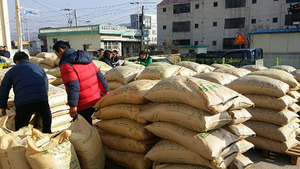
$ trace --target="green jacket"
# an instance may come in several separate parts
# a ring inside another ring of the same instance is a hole
[[[153,62],[151,57],[149,55],[148,53],[145,58],[146,59],[141,59],[140,57],[136,60],[140,62],[140,64],[146,66],[152,63]]]

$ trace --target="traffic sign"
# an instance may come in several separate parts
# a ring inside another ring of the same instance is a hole
[[[24,13],[24,14],[29,15],[36,15],[34,16],[38,15],[38,10],[37,9],[33,9],[25,8]]]
[[[244,44],[248,43],[247,42],[244,37],[243,37],[241,33],[240,32],[234,42],[234,45]]]

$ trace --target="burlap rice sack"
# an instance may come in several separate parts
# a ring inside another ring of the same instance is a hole
[[[260,65],[244,65],[246,66],[242,66],[241,68],[249,70],[252,72],[261,70],[268,69],[267,67]]]
[[[65,90],[54,86],[53,85],[49,85],[48,98],[49,106],[52,107],[63,105],[67,103],[67,94]]]
[[[55,67],[57,68],[50,69],[46,71],[46,73],[54,76],[58,78],[62,76],[61,75],[60,68],[59,67]]]
[[[210,72],[210,71],[206,66],[199,64],[195,62],[187,61],[181,61],[183,62],[178,62],[176,65],[182,66],[192,70],[196,72],[198,74],[206,72]]]
[[[139,123],[147,123],[147,121],[140,117],[139,116],[143,110],[145,106],[145,105],[126,104],[117,104],[109,106],[99,109],[94,115],[100,119],[106,120],[120,118],[125,118],[137,121]]]
[[[211,65],[211,66],[217,69],[220,68],[229,68],[227,67],[231,68],[235,68],[235,67],[229,64],[215,64],[217,63]]]
[[[211,114],[209,113],[185,104],[177,103],[155,103],[148,105],[146,109],[139,116],[139,117],[152,122],[157,122],[159,121],[173,123],[184,127],[188,129],[200,132],[204,132],[218,128],[219,128],[231,122],[232,118],[227,112],[223,112],[216,114]]]
[[[244,95],[251,94],[267,95],[272,96],[281,97],[285,95],[289,90],[289,85],[279,80],[273,79],[268,77],[256,75],[248,75],[243,77],[242,77],[232,82],[227,85],[226,86]]]
[[[266,138],[258,136],[254,137],[248,137],[246,140],[254,144],[255,146],[255,147],[263,149],[281,153],[284,152],[294,146],[298,144],[300,142],[294,138],[290,138],[289,140],[285,142],[281,142]]]
[[[52,82],[50,83],[55,86],[59,86],[59,85],[63,84],[63,79],[61,77],[56,79]]]
[[[265,69],[267,70],[263,70],[252,72],[251,75],[257,75],[269,77],[275,79],[280,80],[290,85],[290,87],[294,90],[298,90],[300,86],[300,85],[297,81],[293,76],[292,74],[286,72],[286,71],[275,69]]]
[[[126,84],[134,80],[134,79],[138,73],[140,73],[137,69],[131,68],[129,67],[119,66],[115,68],[108,71],[105,75],[106,80],[109,81],[115,81],[120,82],[124,84]]]
[[[240,109],[242,110],[235,110],[229,111],[229,114],[232,116],[233,120],[230,124],[232,125],[233,124],[243,123],[247,121],[252,117],[250,113],[245,109]]]
[[[252,72],[246,69],[240,68],[217,68],[219,69],[215,69],[214,72],[216,72],[225,73],[233,75],[237,77],[242,77]]]
[[[137,80],[118,88],[106,95],[98,101],[94,107],[97,109],[99,109],[110,105],[124,103],[139,104],[143,104],[149,102],[143,98],[144,93],[153,87],[157,82],[158,81],[146,80]]]
[[[154,166],[153,169],[208,169],[210,168],[198,165],[184,164],[161,164]]]
[[[193,76],[197,74],[196,72],[188,68],[180,66],[180,67],[179,71],[177,75],[188,76]]]
[[[108,85],[111,91],[116,89],[124,85],[123,83],[115,81],[110,81],[109,80]]]
[[[280,111],[276,110],[261,108],[255,107],[253,108],[247,108],[247,109],[252,116],[251,120],[254,121],[259,121],[263,122],[270,123],[282,126],[285,125],[300,116],[297,115],[297,114],[287,109],[284,109]]]
[[[238,153],[244,153],[246,152],[250,149],[254,147],[254,146],[255,145],[250,142],[246,140],[242,139],[243,140],[239,140],[236,144],[236,145],[238,149]],[[248,138],[250,138],[249,136]]]
[[[239,124],[235,124],[223,127],[223,129],[224,129],[235,135],[240,139],[244,139],[251,136],[255,136],[256,133],[250,128],[245,125],[241,123],[237,123]]]
[[[147,153],[151,148],[159,139],[160,138],[153,138],[148,140],[142,141],[136,140],[122,136],[118,135],[116,135],[105,132],[97,127],[99,134],[103,143],[103,144],[112,149],[122,151],[137,153]]]
[[[244,124],[253,130],[256,134],[256,135],[267,138],[282,142],[284,142],[288,140],[294,135],[295,131],[299,128],[299,124],[298,123],[294,123],[293,121],[283,126],[280,126],[268,123],[255,121],[248,121],[244,123]]]
[[[48,83],[50,83],[50,84],[56,80],[57,78],[56,77],[49,74],[46,74],[48,79]]]
[[[104,120],[100,121],[96,124],[98,127],[106,132],[114,134],[123,136],[137,140],[146,140],[150,139],[154,137],[154,135],[145,129],[143,128],[147,125],[139,123],[138,123],[135,121],[123,118],[118,118],[120,119]]]
[[[136,153],[120,151],[119,151],[106,148],[104,149],[105,153],[105,156],[109,159],[113,161],[122,166],[124,166],[131,169],[147,169],[151,168],[152,164],[152,162],[148,160],[144,159],[145,155],[145,154]]]
[[[39,53],[35,56],[38,58],[45,58],[43,59],[48,58],[57,58],[57,55],[54,53],[46,52],[42,52],[40,53]]]
[[[218,157],[223,153],[228,153],[223,151],[234,143],[238,141],[238,138],[225,130],[221,129],[210,131],[206,133],[199,133],[182,127],[174,124],[163,122],[156,122],[144,127],[148,130],[157,136],[166,139],[173,141],[193,151],[199,155],[207,159],[212,160],[217,157]]]
[[[250,159],[242,154],[238,154],[230,165],[229,168],[232,169],[243,169],[248,168],[254,164],[254,162],[250,160]]]
[[[280,65],[278,66],[274,66],[269,69],[277,69],[285,71],[289,73],[291,73],[295,71],[296,70],[293,66],[287,65]]]
[[[166,62],[152,62],[152,63],[147,66],[167,66],[172,65]]]
[[[104,152],[102,144],[100,137],[96,128],[92,126],[80,115],[78,115],[76,119],[72,124],[67,131],[70,135],[70,140],[72,144],[73,144],[79,160],[81,167],[81,168],[90,169],[104,169],[105,163],[105,159]]]
[[[57,59],[55,58],[46,58],[42,60],[41,59],[40,63],[43,64],[53,67],[53,68],[57,66],[54,61]]]
[[[174,77],[171,77],[160,81],[143,96],[149,100],[154,102],[165,103],[169,102],[173,103],[175,102],[187,104],[200,109],[203,110],[214,113],[217,113],[225,111],[230,107],[231,107],[233,103],[238,96],[238,93],[230,89],[215,83],[210,82],[205,80],[195,78],[193,77],[178,76]]]
[[[218,72],[208,72],[206,73],[198,74],[194,76],[192,77],[194,77],[206,80],[212,82],[217,83],[223,85],[225,85],[229,83],[238,78],[239,77],[230,74]]]
[[[248,98],[255,104],[255,107],[266,108],[276,110],[280,110],[278,111],[285,109],[289,107],[296,102],[298,101],[287,95],[285,95],[281,97],[278,98],[278,97],[263,95],[244,95]]]
[[[161,66],[147,66],[138,76],[138,80],[146,79],[153,80],[161,80],[169,77],[176,76],[178,74],[179,70],[180,67],[179,67],[175,65],[168,66],[170,65],[164,66],[165,65]]]

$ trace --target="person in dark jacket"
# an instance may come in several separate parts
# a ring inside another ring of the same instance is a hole
[[[52,118],[48,102],[48,79],[46,74],[44,70],[39,66],[33,63],[29,62],[29,58],[27,54],[23,52],[17,52],[14,56],[13,60],[16,66],[9,70],[5,75],[1,83],[0,90],[0,107],[2,110],[1,114],[6,114],[7,104],[9,93],[12,85],[15,96],[14,103],[16,108],[15,125],[16,130],[20,129],[21,127],[28,126],[30,120],[33,113],[36,112],[40,114],[42,118],[43,124],[43,128],[42,132],[47,133],[51,133],[51,126]]]
[[[113,60],[112,58],[113,62],[112,64],[113,66],[114,67],[120,66],[119,60],[121,59],[118,57],[118,51],[117,50],[113,50],[112,53],[113,57],[112,55]]]
[[[10,52],[8,51],[8,47],[7,46],[3,46],[3,51],[2,54],[0,54],[1,55],[7,58],[10,58]],[[3,55],[2,54],[3,54]]]
[[[78,114],[82,115],[91,125],[92,123],[92,119],[91,117],[95,110],[93,107],[101,98],[100,90],[104,97],[110,90],[106,79],[97,67],[92,61],[93,56],[86,52],[81,50],[76,51],[70,47],[69,42],[59,41],[54,44],[53,48],[55,53],[60,60],[59,66],[61,71],[61,75],[68,95],[68,104],[70,107],[69,113],[72,118],[76,118]]]
[[[109,66],[113,67],[113,63],[112,65],[113,61],[113,56],[112,51],[108,50],[105,50],[103,55],[104,56],[100,58],[99,61],[102,61],[109,65]]]
[[[150,54],[146,53],[146,51],[142,50],[141,52],[140,50],[139,57],[140,58],[138,58],[136,63],[139,64],[146,66],[152,63],[152,58],[148,55]]]

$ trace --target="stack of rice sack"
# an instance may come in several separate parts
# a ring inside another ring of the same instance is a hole
[[[111,91],[116,89],[120,87],[129,83],[129,82],[134,81],[137,75],[142,71],[141,69],[137,69],[133,67],[127,66],[119,66],[115,68],[108,71],[105,75],[105,77],[108,82],[109,87]]]
[[[158,137],[162,138],[147,154],[145,158],[155,162],[159,169],[161,165],[179,166],[187,168],[193,165],[210,167],[211,168],[226,168],[234,160],[238,153],[243,153],[253,146],[248,142],[242,139],[247,136],[245,135],[238,137],[236,133],[233,134],[222,128],[225,125],[230,123],[235,124],[239,122],[243,122],[251,116],[244,108],[254,105],[251,101],[234,91],[224,86],[204,80],[192,77],[180,76],[173,76],[160,81],[143,96],[153,102],[148,105],[139,117],[144,119],[153,123],[144,127]],[[252,130],[250,135],[254,135]]]
[[[112,91],[101,99],[94,107],[98,110],[95,115],[97,117],[102,120],[95,124],[98,128],[101,139],[104,145],[107,146],[104,150],[107,158],[123,166],[134,169],[147,169],[151,167],[152,163],[148,160],[144,159],[145,155],[152,146],[157,140],[153,134],[143,128],[146,126],[147,121],[138,117],[148,101],[142,97],[146,91],[153,87],[158,82],[150,80],[137,80],[120,87]]]
[[[183,62],[178,62],[176,65],[180,66],[185,67],[194,71],[198,74],[203,73],[210,72],[214,70],[215,68],[208,65],[203,64],[199,64],[195,62],[187,61],[181,61]]]
[[[36,63],[37,64],[46,70],[53,69],[53,68],[58,66],[59,60],[56,55],[55,53],[42,52],[38,54],[34,57],[36,58],[32,57],[30,58],[30,62]]]
[[[113,68],[104,62],[96,60],[93,60],[94,64],[96,65],[103,75],[107,73],[108,71],[112,69]]]
[[[282,70],[270,69],[264,69],[266,70],[255,71],[248,75],[234,81],[226,86],[244,95],[255,103],[255,107],[246,109],[252,114],[252,118],[244,124],[254,130],[257,135],[256,137],[250,137],[246,139],[252,143],[257,147],[275,152],[284,152],[298,143],[296,139],[296,130],[299,129],[298,118],[297,112],[300,110],[298,105],[296,103],[298,99],[294,99],[300,94],[295,91],[299,89],[299,84],[292,75]]]
[[[27,169],[50,168],[61,168],[65,169],[70,168],[79,169],[80,165],[74,147],[70,141],[70,135],[65,132],[58,134],[44,134],[34,129],[28,127],[24,127],[16,132],[12,132],[4,135],[0,137],[0,168],[22,168]]]
[[[50,108],[52,115],[52,121],[51,128],[52,132],[62,131],[62,130],[66,129],[70,126],[72,118],[71,117],[69,113],[69,106],[67,106],[67,94],[65,90],[54,86],[53,85],[49,85],[48,98],[48,100]],[[42,117],[40,116],[38,116],[36,120],[36,125],[35,127],[40,130],[42,130],[43,125],[42,124]]]

